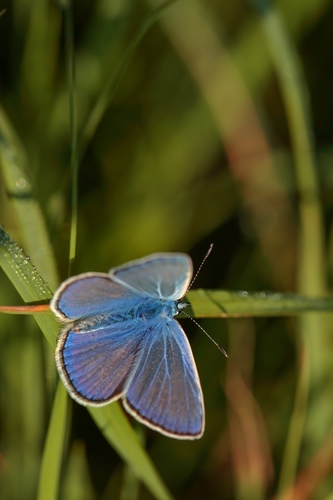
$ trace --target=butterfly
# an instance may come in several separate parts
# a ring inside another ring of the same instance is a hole
[[[194,439],[203,436],[205,422],[203,396],[197,370],[189,342],[181,326],[174,317],[190,304],[181,301],[188,290],[192,275],[192,261],[188,255],[179,253],[156,253],[114,268],[107,273],[88,272],[65,280],[54,294],[50,304],[51,309],[63,324],[56,346],[56,364],[60,377],[71,397],[82,405],[101,406],[121,398],[124,408],[141,423],[170,437],[181,439]]]

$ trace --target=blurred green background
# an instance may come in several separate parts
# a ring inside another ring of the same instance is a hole
[[[120,263],[158,251],[188,251],[197,269],[211,242],[215,247],[195,283],[195,287],[237,290],[268,290],[318,296],[327,294],[332,281],[333,141],[333,3],[326,0],[258,1],[178,0],[154,16],[160,1],[76,0],[72,5],[76,74],[75,96],[78,137],[78,228],[77,255],[70,274],[88,271],[105,271]],[[219,319],[200,320],[203,327],[230,353],[227,361],[194,324],[181,320],[191,342],[203,388],[206,410],[206,432],[202,439],[193,443],[171,440],[133,422],[163,480],[176,499],[333,499],[333,327],[331,315],[305,314],[301,318]],[[68,2],[41,0],[0,0],[0,140],[1,155],[0,222],[30,257],[52,290],[67,276],[70,227],[71,194],[68,57],[63,6]],[[40,467],[56,383],[53,354],[32,318],[1,315],[0,320],[0,497],[4,500],[36,499]],[[115,499],[128,500],[152,498],[106,441],[85,409],[74,403],[71,407],[58,497],[65,500]],[[25,168],[12,186],[5,169],[6,133],[13,137],[18,157],[6,159]],[[6,276],[0,275],[0,305],[22,303]],[[35,210],[45,222],[50,241],[41,244],[37,237]],[[53,251],[57,266],[50,265]]]

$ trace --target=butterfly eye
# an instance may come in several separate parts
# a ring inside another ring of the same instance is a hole
[[[188,302],[178,301],[176,305],[176,315],[181,313],[183,309],[184,309],[191,306],[192,305]]]

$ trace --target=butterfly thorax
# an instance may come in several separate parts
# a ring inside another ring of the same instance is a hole
[[[155,319],[159,316],[165,316],[170,317],[174,316],[178,313],[177,302],[173,300],[167,299],[162,298],[162,299],[148,297],[130,311],[132,315],[132,319],[141,319],[144,321],[148,321],[151,319]]]
[[[180,313],[184,308],[189,306],[187,302],[176,301],[168,299],[153,299],[150,297],[142,300],[134,306],[130,305],[119,310],[113,310],[100,314],[96,314],[92,316],[80,319],[75,321],[72,330],[78,333],[82,332],[95,331],[109,326],[114,324],[118,324],[123,322],[136,320],[146,322],[154,320],[159,316],[162,318],[170,318]]]

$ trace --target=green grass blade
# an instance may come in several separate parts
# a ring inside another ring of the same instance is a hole
[[[0,226],[0,265],[18,292],[26,303],[44,301],[49,301],[52,296],[52,293],[47,284],[40,275],[29,259],[18,246],[16,242]],[[53,314],[51,312],[48,314],[38,314],[34,315],[36,321],[42,330],[46,338],[53,348],[55,347],[58,329],[58,324]]]
[[[95,497],[86,451],[86,445],[82,440],[78,439],[72,444],[62,482],[61,489],[60,498],[67,500],[96,500],[96,495]]]
[[[62,383],[58,381],[58,384],[53,406],[52,413],[48,429],[46,441],[42,461],[39,482],[37,500],[56,500],[58,497],[58,492],[60,483],[59,479],[63,452],[63,444],[65,440],[67,414],[68,396]]]
[[[298,459],[303,438],[305,422],[308,409],[308,401],[310,389],[310,382],[311,378],[310,364],[307,350],[304,347],[304,334],[299,339],[300,346],[298,346],[299,358],[298,376],[293,410],[290,421],[286,443],[283,458],[280,475],[277,498],[291,500],[291,488],[295,483],[295,478],[297,470]]]
[[[326,289],[325,280],[324,233],[320,195],[312,141],[313,134],[311,126],[311,113],[308,101],[308,94],[301,64],[292,41],[289,37],[282,20],[277,11],[272,8],[262,18],[263,25],[275,70],[278,78],[286,110],[292,143],[299,203],[299,209],[301,220],[301,230],[299,276],[299,288],[301,292],[307,294],[324,294]]]
[[[333,312],[333,298],[314,298],[291,294],[276,293],[268,292],[255,292],[251,293],[246,291],[232,292],[221,290],[200,290],[191,290],[186,296],[191,304],[194,318],[201,318],[242,317],[279,316],[286,316],[295,315],[311,311]]]
[[[132,469],[138,478],[140,478],[147,486],[149,483],[149,488],[156,498],[163,500],[169,500],[172,498],[159,478],[154,472],[154,466],[150,458],[141,446],[136,433],[124,416],[120,405],[113,404],[98,408],[89,408],[90,413],[108,441],[109,441],[123,459]]]
[[[74,44],[73,21],[73,13],[72,2],[64,3],[65,35],[65,44],[67,63],[67,75],[69,99],[69,120],[71,151],[70,163],[71,171],[71,215],[70,234],[69,257],[68,276],[71,276],[71,268],[75,259],[77,238],[77,222],[78,200],[78,172],[77,137],[77,112],[75,86],[75,53]]]
[[[49,240],[43,215],[38,202],[34,196],[32,183],[30,181],[26,156],[22,146],[19,141],[4,111],[0,107],[0,167],[6,190],[14,212],[20,235],[25,250],[52,288],[56,287],[58,283],[58,278],[52,248]]]

